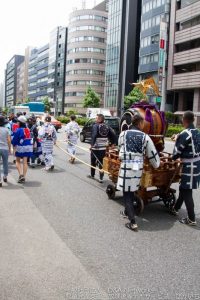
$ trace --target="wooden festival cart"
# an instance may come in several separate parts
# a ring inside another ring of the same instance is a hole
[[[143,210],[145,205],[150,202],[154,202],[163,201],[165,206],[169,208],[174,205],[176,199],[175,195],[176,191],[171,188],[172,183],[179,182],[180,178],[181,165],[179,161],[173,161],[170,153],[162,152],[161,151],[160,156],[161,161],[164,162],[163,166],[156,169],[152,167],[147,159],[145,160],[144,165],[143,174],[141,179],[140,188],[136,193],[136,199],[138,201],[134,204],[137,214],[140,214]],[[107,186],[106,192],[109,198],[114,200],[116,192],[116,187],[120,166],[120,162],[118,152],[117,150],[112,150],[108,148],[104,159],[103,168],[110,173],[109,177],[112,183]]]

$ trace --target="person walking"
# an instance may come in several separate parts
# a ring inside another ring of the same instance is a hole
[[[132,129],[122,132],[119,137],[119,143],[118,143],[120,151],[119,156],[121,163],[117,185],[117,190],[123,191],[123,196],[125,203],[125,210],[120,212],[123,217],[129,219],[129,223],[125,224],[127,228],[134,231],[138,231],[138,226],[136,222],[134,206],[135,192],[139,190],[140,186],[140,182],[142,175],[143,169],[144,157],[147,156],[151,164],[154,168],[158,168],[160,165],[160,158],[150,137],[142,131],[144,126],[144,121],[143,117],[138,114],[135,114],[132,120]]]
[[[29,125],[27,125],[30,130],[31,134],[31,137],[33,141],[33,154],[31,158],[29,163],[32,168],[35,168],[35,162],[37,158],[37,162],[38,166],[41,162],[42,158],[42,150],[41,143],[38,137],[38,130],[37,126],[36,117],[34,116],[30,117],[29,117],[27,121],[28,121],[27,124]]]
[[[1,168],[1,162],[2,160],[3,170],[3,181],[6,182],[7,182],[8,170],[8,159],[9,153],[11,150],[11,139],[9,131],[9,129],[4,126],[8,123],[3,116],[0,116],[0,187],[2,187],[2,183]]]
[[[183,125],[185,129],[177,136],[173,153],[173,159],[180,159],[182,163],[182,171],[180,184],[179,189],[179,196],[175,205],[170,212],[174,215],[178,215],[178,212],[181,208],[184,202],[186,207],[188,216],[180,220],[181,223],[192,226],[197,226],[194,208],[193,193],[193,189],[200,189],[200,133],[198,129],[194,125],[194,114],[190,111],[186,111],[183,116]]]
[[[16,165],[19,175],[18,183],[24,183],[26,179],[26,177],[28,166],[27,162],[28,158],[31,158],[33,154],[33,145],[29,128],[27,128],[26,123],[27,120],[26,117],[21,115],[18,119],[18,127],[19,127],[14,134],[12,141],[12,144],[14,148],[15,146]],[[23,162],[23,166],[21,165],[21,161]]]
[[[99,169],[103,169],[103,158],[105,157],[106,149],[106,148],[109,144],[109,141],[112,145],[112,146],[116,144],[117,137],[116,136],[114,132],[109,126],[105,124],[105,120],[104,115],[100,114],[98,114],[96,119],[96,123],[93,126],[92,131],[91,148],[90,146],[91,154],[91,165],[95,168],[98,164]],[[91,173],[88,177],[92,179],[96,178],[95,177],[95,169],[91,167]],[[99,177],[99,183],[103,183],[104,172],[100,172]]]
[[[73,164],[75,160],[76,150],[76,144],[77,144],[80,131],[80,128],[76,121],[76,117],[75,115],[71,115],[70,118],[71,121],[67,124],[65,130],[67,137],[67,150],[68,152],[71,156],[69,162]]]
[[[43,168],[47,171],[52,170],[54,169],[53,154],[53,148],[55,143],[56,145],[57,136],[56,131],[54,127],[51,123],[51,116],[46,116],[45,120],[45,124],[41,126],[41,127],[39,130],[38,135],[41,140],[42,148],[42,153],[44,157],[45,164],[45,168]]]

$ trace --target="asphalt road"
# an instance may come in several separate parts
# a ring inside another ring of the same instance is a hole
[[[90,172],[87,167],[78,162],[73,165],[69,164],[67,155],[55,147],[55,171],[47,173],[39,168],[35,169],[29,169],[27,181],[24,188],[16,184],[17,174],[15,169],[11,164],[13,181],[10,185],[2,190],[4,197],[0,201],[0,251],[5,254],[0,256],[0,299],[126,299],[165,299],[170,300],[181,299],[200,299],[200,215],[199,192],[195,191],[194,196],[198,227],[194,228],[188,227],[179,223],[177,218],[169,215],[162,203],[151,204],[146,206],[142,216],[138,218],[139,232],[135,234],[124,227],[126,221],[120,218],[119,213],[123,206],[120,192],[115,201],[108,200],[105,190],[109,180],[105,180],[104,184],[89,180],[86,176]],[[79,149],[77,155],[82,159],[89,162],[89,154]],[[166,142],[166,150],[171,151],[173,147],[172,142]],[[179,216],[185,216],[184,206]],[[27,238],[32,246],[26,248]],[[63,141],[63,134],[59,132],[59,139]],[[9,236],[9,234],[15,226],[15,233]],[[12,239],[16,240],[17,253]],[[3,244],[14,245],[4,248]],[[15,263],[21,265],[15,269]],[[5,207],[10,201],[9,208]],[[82,147],[89,147],[86,143]],[[67,147],[62,142],[62,147]],[[10,213],[15,209],[16,213]],[[30,259],[31,263],[26,262]]]

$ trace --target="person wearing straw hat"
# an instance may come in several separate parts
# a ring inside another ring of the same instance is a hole
[[[29,128],[27,128],[26,124],[27,120],[26,117],[22,115],[18,117],[18,123],[19,127],[14,134],[12,141],[12,145],[15,147],[16,165],[19,175],[18,183],[24,183],[25,181],[28,166],[27,162],[28,158],[32,157],[33,153],[33,145],[31,135]],[[21,161],[23,162],[23,166],[21,165]]]
[[[11,150],[11,141],[10,134],[8,128],[7,128],[4,126],[8,123],[3,116],[0,116],[0,162],[2,159],[3,169],[3,181],[6,182],[7,182],[8,170],[8,159],[9,153]],[[0,187],[2,187],[1,168],[1,164],[0,167]]]

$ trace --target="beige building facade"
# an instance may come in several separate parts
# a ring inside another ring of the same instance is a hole
[[[177,111],[193,110],[195,112],[200,112],[200,0],[171,0],[171,18],[170,25],[169,48],[168,70],[167,87],[168,91],[174,92],[177,99]]]
[[[87,87],[90,86],[98,93],[103,103],[105,72],[106,50],[107,22],[107,17],[106,6],[97,6],[96,9],[87,9],[77,10],[71,13],[69,22],[68,31],[67,59],[66,72],[65,101],[65,106],[64,110],[67,111],[71,109],[76,109],[79,113],[84,112],[83,105],[83,100]]]
[[[25,53],[24,60],[17,68],[17,82],[16,99],[16,103],[21,103],[25,102],[28,98],[28,75],[29,59],[31,48],[32,47],[28,47],[25,49]]]

